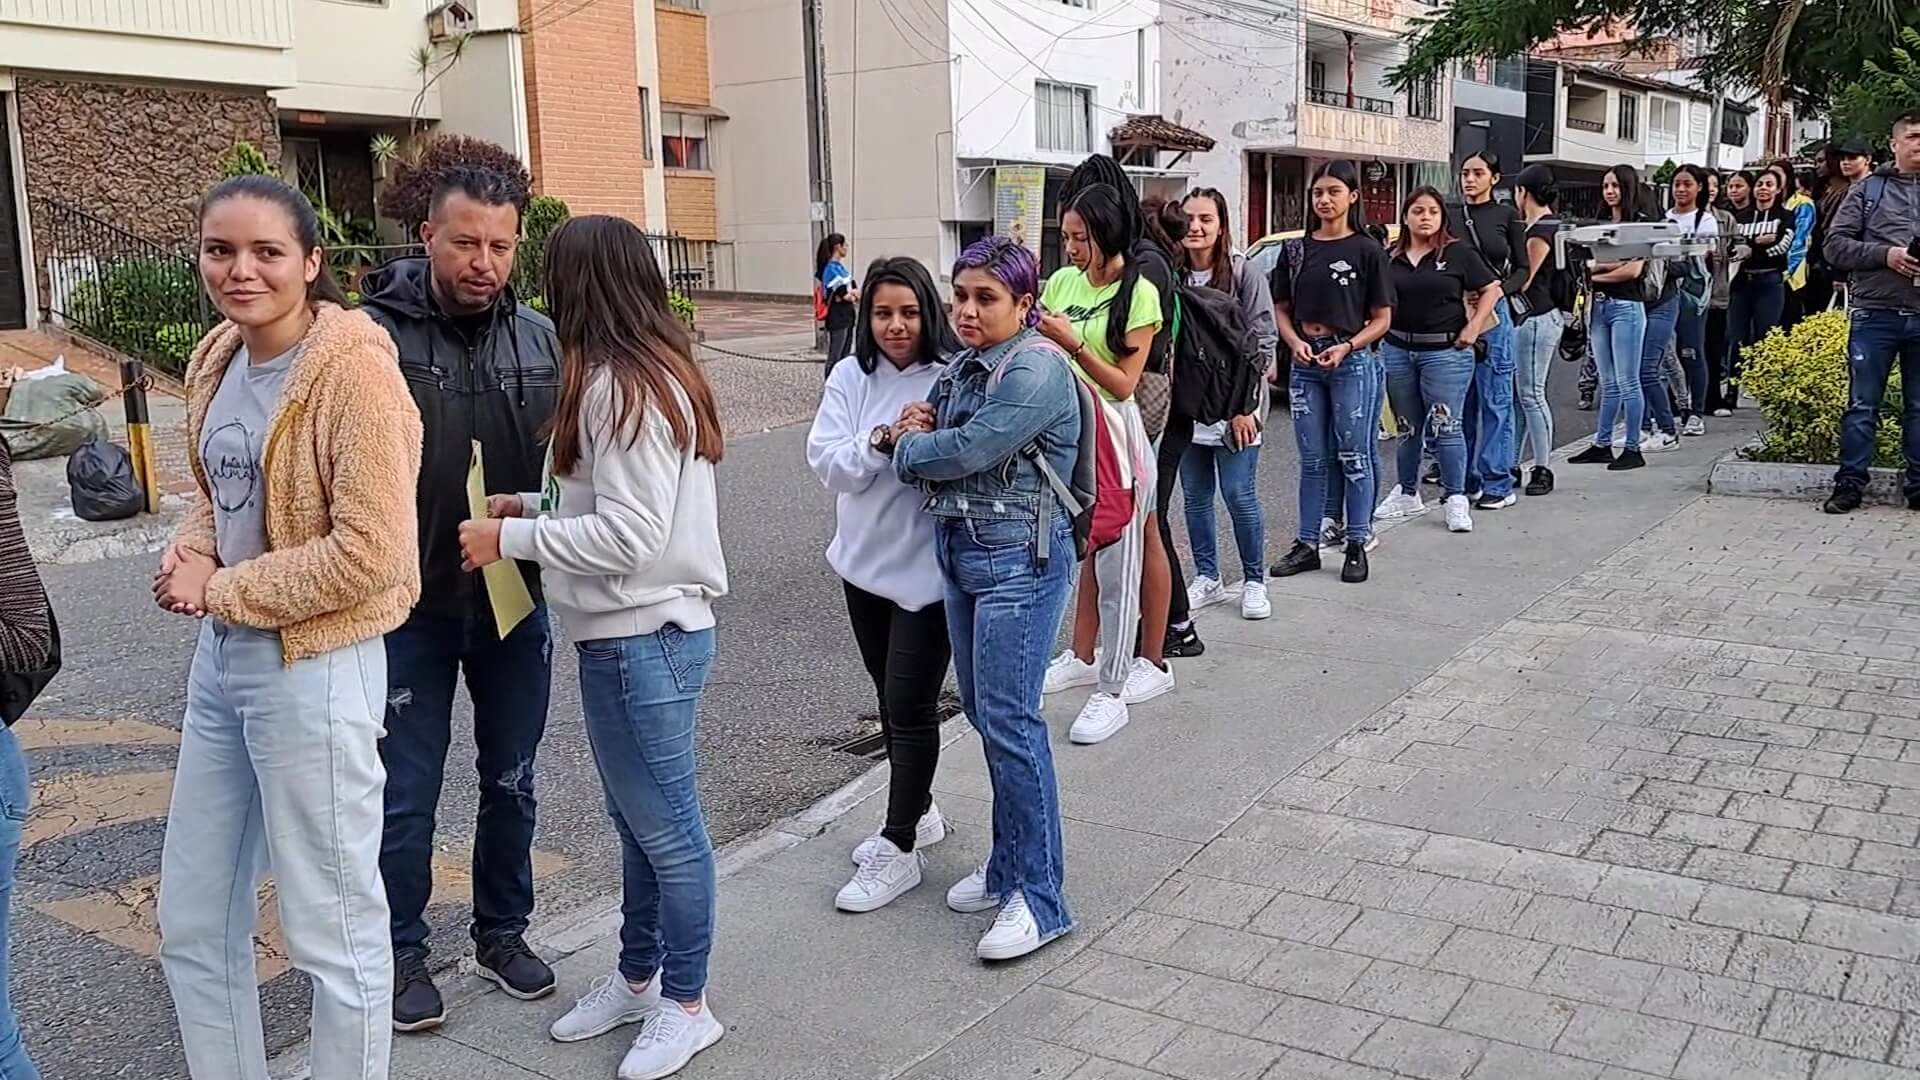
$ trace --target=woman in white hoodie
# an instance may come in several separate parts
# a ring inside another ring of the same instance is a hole
[[[624,219],[597,215],[573,218],[552,235],[546,253],[545,285],[563,357],[562,391],[554,414],[545,492],[490,497],[488,520],[464,522],[459,532],[465,564],[472,570],[506,557],[539,564],[548,600],[577,650],[587,734],[623,849],[623,921],[618,969],[601,979],[550,1031],[560,1042],[587,1039],[636,1021],[644,1025],[618,1070],[620,1080],[654,1080],[674,1074],[725,1033],[704,1000],[715,907],[715,866],[695,781],[694,742],[697,706],[715,656],[713,601],[727,589],[717,518],[714,475],[724,444],[712,393],[694,360],[689,334],[668,307],[667,287],[642,231]]]
[[[879,909],[921,883],[925,860],[920,850],[943,839],[946,829],[931,792],[939,754],[939,698],[952,656],[944,605],[945,583],[935,556],[933,518],[922,510],[925,495],[896,477],[890,454],[906,405],[926,400],[947,356],[960,350],[928,270],[912,258],[877,259],[868,269],[854,331],[853,360],[832,370],[805,448],[810,468],[836,497],[836,531],[826,557],[843,582],[853,635],[879,698],[879,713],[889,761],[890,787],[884,828],[854,849],[857,872],[835,899],[840,911],[865,912]]]

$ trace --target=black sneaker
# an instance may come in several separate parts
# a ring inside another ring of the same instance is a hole
[[[1287,555],[1270,569],[1270,576],[1278,578],[1294,576],[1306,572],[1319,570],[1322,566],[1319,550],[1313,545],[1296,541]]]
[[[1515,466],[1510,471],[1510,476],[1514,484],[1518,485],[1523,477],[1523,471],[1519,466]]]
[[[1549,494],[1554,490],[1554,475],[1550,468],[1536,465],[1533,469],[1524,493],[1529,496],[1541,496]]]
[[[533,952],[518,933],[496,934],[476,944],[476,960],[478,973],[481,977],[497,984],[508,995],[520,1000],[536,1000],[551,994],[555,988],[555,977],[550,967]]]
[[[1850,513],[1862,506],[1862,495],[1859,490],[1849,487],[1837,487],[1826,501],[1823,508],[1827,514],[1842,515]],[[1909,500],[1910,508],[1915,500]]]
[[[1907,506],[1910,511],[1920,511],[1920,495],[1910,495],[1907,499]]]
[[[401,1032],[415,1032],[436,1028],[445,1022],[445,1008],[443,1000],[427,969],[425,955],[414,951],[402,951],[395,954],[394,994],[392,1022],[394,1030]]]
[[[1422,483],[1429,485],[1440,485],[1440,467],[1438,463],[1435,463],[1430,463],[1422,475]]]
[[[1593,394],[1589,393],[1582,393],[1579,398],[1577,407],[1579,411],[1593,411],[1595,407],[1595,398]]]
[[[1365,546],[1359,542],[1351,542],[1347,547],[1340,579],[1346,583],[1361,583],[1367,581],[1369,576],[1369,564]]]
[[[1596,445],[1591,445],[1589,448],[1567,459],[1570,464],[1606,464],[1611,465],[1615,459],[1611,447]]]
[[[1625,471],[1643,468],[1646,464],[1642,451],[1629,449],[1624,451],[1607,467],[1609,471]]]
[[[1197,632],[1197,627],[1191,622],[1183,630],[1168,626],[1163,649],[1163,656],[1169,658],[1191,658],[1203,655],[1206,647]]]

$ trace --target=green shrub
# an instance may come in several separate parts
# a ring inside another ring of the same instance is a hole
[[[1847,350],[1849,322],[1846,312],[1833,311],[1806,318],[1789,333],[1776,328],[1746,351],[1741,387],[1757,401],[1768,426],[1759,445],[1747,452],[1753,460],[1827,464],[1838,462],[1840,421],[1848,403],[1849,387]],[[1896,467],[1901,463],[1899,426],[1902,392],[1897,370],[1886,393],[1876,431],[1875,466]]]
[[[240,141],[232,147],[222,163],[222,175],[225,180],[248,175],[278,176],[278,171],[255,145],[246,141]]]
[[[67,294],[61,314],[74,328],[120,351],[177,371],[206,327],[199,276],[185,260],[143,257],[109,263],[97,277],[75,284]]]
[[[533,295],[526,298],[524,302],[532,309],[543,314],[550,314],[548,303],[543,295]]]
[[[158,362],[169,370],[185,371],[186,364],[204,331],[203,327],[195,322],[177,322],[162,325],[155,335],[154,348]]]
[[[570,216],[570,210],[564,201],[551,196],[539,195],[529,201],[522,220],[522,239],[517,252],[512,284],[517,296],[526,297],[538,296],[542,293],[545,249],[549,238]]]
[[[457,135],[437,135],[420,147],[417,154],[407,155],[395,165],[393,178],[383,186],[379,198],[379,209],[387,216],[401,222],[407,236],[417,235],[420,224],[426,220],[432,189],[442,174],[454,167],[473,167],[493,170],[508,178],[510,185],[522,192],[531,190],[531,178],[524,164],[510,151],[486,140]]]
[[[670,291],[668,297],[670,310],[690,327],[694,324],[697,312],[697,306],[692,299],[678,291]]]

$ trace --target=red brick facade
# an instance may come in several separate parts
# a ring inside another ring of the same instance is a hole
[[[521,20],[529,30],[522,36],[531,166],[537,191],[564,199],[573,213],[608,213],[645,221],[641,107],[639,102],[634,11],[631,3],[597,3],[559,7],[520,0]]]

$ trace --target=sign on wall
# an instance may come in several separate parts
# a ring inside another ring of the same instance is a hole
[[[1011,237],[1037,254],[1041,251],[1046,170],[1040,166],[1002,165],[995,168],[994,181],[994,230],[996,234]]]

